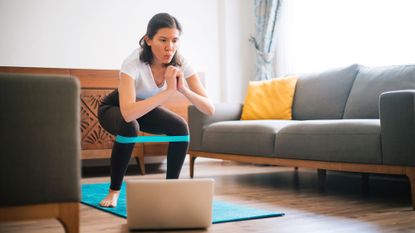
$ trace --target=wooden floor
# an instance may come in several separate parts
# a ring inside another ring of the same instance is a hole
[[[200,162],[196,161],[195,177],[213,177],[215,181],[215,198],[286,213],[284,217],[271,218],[230,223],[214,224],[209,229],[183,232],[221,232],[225,233],[242,232],[374,232],[415,232],[415,212],[411,208],[409,184],[405,177],[389,176],[371,176],[369,188],[362,188],[361,178],[359,174],[328,172],[326,191],[318,191],[316,171],[312,170],[300,169],[296,172],[293,168],[286,168],[270,166],[259,166],[212,160]],[[81,232],[101,232],[108,233],[128,232],[125,219],[103,212],[81,204]],[[37,233],[64,232],[57,220],[41,220],[0,224],[0,232],[26,232]],[[129,174],[125,179],[155,179],[164,177],[164,170],[162,166],[160,170],[140,177],[136,168],[130,169]],[[91,183],[109,181],[107,176],[94,177],[83,178],[81,183]],[[184,166],[181,178],[188,178],[188,167]]]

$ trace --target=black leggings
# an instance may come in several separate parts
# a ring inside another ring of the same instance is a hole
[[[177,136],[188,135],[189,131],[187,123],[182,117],[171,111],[162,107],[157,107],[136,120],[129,123],[125,121],[120,112],[118,91],[116,90],[105,97],[98,109],[98,118],[99,122],[103,128],[113,135],[119,135],[127,137],[135,137],[140,130],[144,132],[155,134],[165,134],[171,136]],[[111,184],[110,188],[113,190],[120,190],[122,182],[124,176],[134,147],[135,143],[122,143],[114,142],[111,157]],[[167,154],[167,170],[166,179],[178,179],[188,148],[188,142],[170,142]]]

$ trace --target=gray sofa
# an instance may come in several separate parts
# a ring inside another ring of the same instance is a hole
[[[0,163],[2,167],[0,171],[0,222],[46,218],[56,218],[62,223],[66,231],[72,233],[79,232],[80,171],[80,91],[79,84],[75,78],[63,77],[5,74],[0,74],[0,104],[1,108],[0,121],[0,138],[1,148]]]
[[[411,184],[413,205],[415,209],[415,69],[415,65],[408,65],[381,67],[368,67],[355,64],[350,66],[329,70],[324,72],[300,75],[296,87],[292,110],[294,120],[240,120],[243,105],[239,104],[220,104],[216,106],[216,113],[212,116],[205,116],[192,106],[189,107],[189,125],[191,134],[190,151],[190,168],[191,178],[194,174],[194,165],[196,157],[204,157],[255,163],[312,168],[318,169],[320,176],[324,179],[326,170],[407,175]]]

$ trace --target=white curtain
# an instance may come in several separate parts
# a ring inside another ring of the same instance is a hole
[[[274,58],[276,44],[275,37],[276,33],[277,17],[280,6],[281,0],[255,0],[254,2],[255,20],[256,18],[255,29],[255,36],[251,36],[250,40],[254,46],[256,50],[256,80],[266,80],[270,79],[274,77],[274,66],[273,62]]]

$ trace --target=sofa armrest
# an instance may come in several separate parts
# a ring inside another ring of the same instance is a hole
[[[190,150],[202,150],[202,141],[203,131],[205,127],[215,122],[224,121],[239,120],[242,112],[242,104],[231,104],[227,103],[225,104],[215,104],[215,113],[211,116],[206,115],[201,112],[194,106],[190,105],[188,109],[188,115],[190,134]]]
[[[383,163],[389,165],[398,165],[415,166],[415,90],[402,90],[400,91],[394,91],[382,93],[380,97],[380,112],[381,134],[382,145]]]
[[[0,185],[3,189],[0,193],[0,206],[10,206],[64,202],[78,202],[80,198],[80,97],[79,83],[75,78],[64,77],[6,74],[0,74],[0,104],[2,108],[0,129],[1,147],[0,163],[2,167],[0,171]]]

